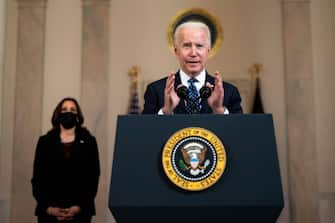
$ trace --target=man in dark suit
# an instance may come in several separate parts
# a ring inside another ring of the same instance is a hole
[[[231,84],[222,81],[220,73],[216,71],[213,76],[209,75],[205,69],[205,65],[211,49],[211,34],[209,28],[205,23],[197,21],[187,21],[178,25],[174,32],[174,52],[179,61],[180,66],[180,70],[175,73],[171,72],[168,77],[156,81],[148,85],[144,97],[145,101],[143,114],[166,114],[209,113],[221,114],[238,113],[242,113],[241,102],[241,98],[238,89]],[[188,94],[186,99],[181,99],[176,93],[181,86],[187,86],[188,90]],[[204,86],[208,87],[212,92],[208,98],[201,98],[199,91]],[[196,88],[195,93],[190,93],[194,90]]]

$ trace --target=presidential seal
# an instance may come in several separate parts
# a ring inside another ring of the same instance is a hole
[[[177,186],[183,189],[191,191],[199,191],[210,187],[218,181],[224,172],[226,165],[226,152],[224,146],[219,138],[215,134],[208,130],[196,127],[192,127],[179,130],[170,137],[163,148],[162,157],[162,163],[164,171],[168,178]]]

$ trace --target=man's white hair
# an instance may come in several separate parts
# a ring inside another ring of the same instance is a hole
[[[177,27],[174,33],[174,41],[175,47],[179,41],[179,33],[181,29],[186,27],[187,28],[200,28],[205,29],[205,30],[207,34],[207,41],[208,47],[211,47],[211,36],[210,31],[207,25],[201,22],[195,21],[191,21],[180,24],[178,27]]]

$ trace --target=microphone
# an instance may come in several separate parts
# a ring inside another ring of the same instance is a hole
[[[177,86],[176,92],[179,98],[184,99],[184,100],[188,99],[188,88],[186,86],[182,85],[178,87]]]
[[[212,91],[210,87],[204,86],[199,90],[200,98],[205,99],[209,98],[211,95]]]

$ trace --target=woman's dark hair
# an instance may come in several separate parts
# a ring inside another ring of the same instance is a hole
[[[59,118],[59,114],[60,114],[62,110],[62,106],[65,101],[71,101],[75,104],[77,111],[78,122],[78,126],[80,126],[84,123],[84,119],[81,108],[80,108],[79,104],[76,99],[69,97],[65,97],[67,98],[63,98],[57,105],[54,111],[52,116],[51,121],[53,128],[59,128],[59,124],[58,120]]]

